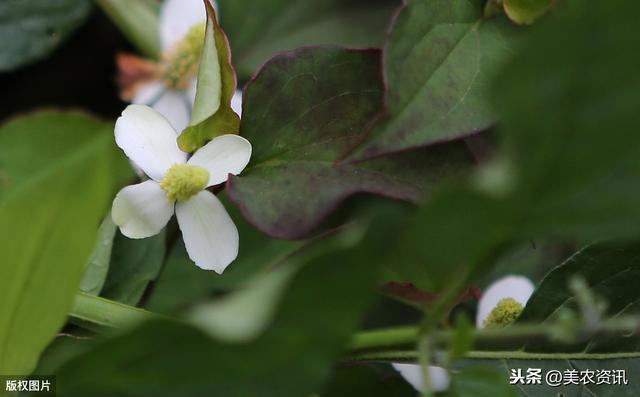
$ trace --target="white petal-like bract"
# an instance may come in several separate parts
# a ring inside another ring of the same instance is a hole
[[[160,80],[154,80],[148,82],[142,83],[135,87],[136,89],[135,94],[131,101],[134,104],[151,105],[157,101],[164,93],[167,89],[165,84]]]
[[[219,184],[226,181],[229,174],[237,175],[245,168],[249,161],[251,156],[252,150],[251,144],[244,138],[237,135],[229,134],[216,137],[204,146],[196,151],[193,156],[189,159],[188,164],[202,167],[208,170],[209,174],[209,181],[207,186],[211,186]]]
[[[167,90],[164,94],[160,96],[158,100],[153,103],[151,107],[167,118],[178,135],[188,126],[190,115],[190,110],[193,104],[185,91],[173,90]]]
[[[115,224],[119,226],[122,234],[130,238],[137,239],[149,237],[158,234],[170,219],[174,212],[174,204],[168,200],[165,192],[156,181],[149,180],[139,184],[128,186],[122,189],[116,196],[113,202],[112,209],[112,218]]]
[[[415,364],[397,363],[393,363],[392,366],[400,373],[402,377],[418,391],[422,392],[424,387],[423,379],[420,365]],[[428,368],[431,385],[433,391],[437,392],[446,391],[449,387],[450,379],[448,373],[444,368],[436,366],[429,366]]]
[[[502,299],[511,298],[518,302],[524,307],[532,294],[535,288],[533,284],[528,278],[521,276],[515,276],[511,275],[502,278],[492,283],[484,292],[479,301],[476,319],[476,328],[482,328],[485,321],[496,306]]]
[[[194,25],[206,23],[206,10],[203,0],[165,0],[160,13],[159,30],[162,49],[165,51],[182,39],[185,35]],[[209,0],[212,4],[216,7],[215,1]]]
[[[176,207],[176,214],[187,252],[190,258],[199,267],[206,270],[212,270],[221,274],[230,263],[237,257],[239,245],[238,230],[222,204],[215,195],[207,191],[202,191],[184,202],[177,202]]]
[[[167,119],[159,113],[147,106],[141,105],[129,105],[118,119],[115,126],[115,138],[117,144],[133,162],[139,166],[149,177],[157,181],[161,180],[168,169],[174,164],[180,164],[186,162],[187,154],[179,149],[177,143],[177,134]]]
[[[232,98],[231,103],[231,107],[233,111],[241,117],[242,115],[243,92],[240,90],[236,90]]]

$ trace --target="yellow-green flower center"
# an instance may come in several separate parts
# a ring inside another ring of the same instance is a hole
[[[204,41],[205,33],[205,24],[199,24],[192,27],[187,33],[182,40],[177,43],[171,50],[164,54],[163,59],[163,73],[162,78],[168,88],[177,89],[186,89],[193,78],[197,73]]]
[[[502,328],[514,322],[522,312],[523,306],[513,298],[505,298],[500,300],[484,322],[484,326],[487,328]]]
[[[202,190],[206,187],[209,179],[209,172],[204,168],[186,164],[174,164],[168,171],[160,183],[160,185],[165,191],[169,200],[185,201]]]

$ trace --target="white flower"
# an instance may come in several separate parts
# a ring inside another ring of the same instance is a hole
[[[424,386],[422,374],[420,366],[415,364],[397,363],[393,363],[392,365],[394,369],[400,372],[401,376],[418,391],[423,391]],[[428,368],[429,376],[432,387],[432,391],[439,392],[447,390],[449,386],[450,379],[446,369],[436,366],[429,366]]]
[[[142,104],[150,106],[166,117],[179,133],[186,128],[189,122],[196,95],[197,75],[204,35],[206,19],[206,11],[202,0],[165,0],[161,8],[158,32],[161,44],[162,60],[158,63],[144,60],[132,55],[120,54],[118,60],[120,71],[120,82],[123,98],[135,104]],[[232,109],[239,115],[241,110],[241,91],[236,91],[232,103]],[[216,7],[215,1],[210,2]]]
[[[492,283],[485,291],[479,301],[476,317],[476,328],[483,328],[487,325],[487,321],[493,313],[494,318],[498,312],[503,314],[505,305],[510,310],[516,305],[521,310],[513,311],[506,310],[511,316],[506,316],[506,318],[511,319],[515,318],[526,304],[533,292],[535,288],[532,282],[525,277],[519,276],[506,276]],[[420,366],[416,364],[394,363],[391,365],[400,373],[402,377],[416,389],[421,392],[423,391],[423,380]],[[433,391],[438,392],[444,391],[448,389],[450,381],[449,375],[444,368],[436,366],[429,366],[428,370]]]
[[[218,136],[194,153],[191,158],[179,149],[177,143],[178,134],[172,127],[168,120],[156,111],[144,105],[129,105],[118,119],[115,128],[116,143],[135,164],[142,169],[150,179],[142,183],[126,187],[119,192],[113,202],[112,215],[114,221],[120,228],[122,234],[130,238],[144,238],[160,233],[175,211],[189,257],[201,268],[221,273],[237,257],[239,241],[237,228],[216,196],[204,189],[225,182],[230,174],[238,175],[248,163],[251,155],[251,144],[245,139],[236,135],[226,135]]]

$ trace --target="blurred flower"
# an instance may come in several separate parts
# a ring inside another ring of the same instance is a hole
[[[206,11],[202,0],[165,0],[160,11],[159,32],[162,54],[159,62],[150,61],[131,54],[118,54],[117,61],[120,73],[118,79],[123,99],[132,103],[149,105],[167,118],[179,133],[187,127],[195,99],[198,69],[205,33]],[[237,91],[234,97],[237,106],[238,101],[237,96],[241,96],[241,92]],[[239,114],[241,107],[234,107],[232,102],[232,109]],[[215,7],[215,1],[210,0]]]
[[[400,372],[401,376],[418,391],[423,391],[423,379],[420,365],[412,364],[392,363],[393,368]],[[434,392],[439,392],[447,390],[449,386],[450,379],[446,369],[436,366],[429,366],[428,369],[430,381]]]
[[[229,174],[238,175],[249,162],[252,150],[249,141],[237,135],[226,135],[218,136],[194,153],[191,158],[179,149],[176,141],[178,134],[165,117],[148,106],[140,105],[129,105],[118,119],[115,128],[116,143],[125,153],[151,179],[141,183],[123,188],[116,196],[113,202],[112,213],[113,222],[120,227],[122,234],[130,238],[145,238],[159,233],[175,212],[188,255],[198,267],[220,273],[237,257],[239,241],[237,228],[216,196],[204,189],[225,182]]]
[[[535,289],[533,283],[525,277],[519,276],[506,276],[492,283],[485,291],[479,301],[476,317],[476,328],[493,327],[503,327],[515,321]],[[394,363],[392,365],[406,381],[419,391],[423,390],[423,380],[420,366],[416,364]],[[450,379],[446,369],[436,366],[429,366],[428,369],[433,391],[438,392],[448,390]]]

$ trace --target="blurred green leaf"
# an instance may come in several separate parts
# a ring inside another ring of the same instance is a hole
[[[197,80],[197,91],[189,125],[179,137],[178,142],[183,151],[191,152],[195,151],[217,136],[225,134],[238,134],[240,122],[239,116],[231,109],[231,101],[236,89],[236,75],[231,62],[231,52],[228,40],[224,32],[218,23],[215,10],[209,1],[205,1],[208,16],[204,43]]]
[[[363,159],[463,137],[487,128],[496,121],[490,105],[488,86],[501,64],[511,56],[514,41],[518,32],[505,17],[487,19],[483,17],[483,0],[436,0],[432,1],[410,0],[396,18],[384,49],[383,57],[385,82],[387,86],[386,99],[386,113],[374,127],[364,143],[350,157],[354,159]]]
[[[0,71],[8,71],[44,58],[63,42],[71,33],[85,21],[91,9],[91,0],[14,0],[0,2]]]
[[[320,395],[323,397],[355,397],[359,396],[374,397],[415,397],[417,393],[414,389],[395,372],[385,372],[384,369],[372,364],[365,365],[359,364],[347,364],[335,367],[332,376],[328,384],[324,390]]]
[[[416,202],[421,199],[426,190],[446,177],[464,174],[470,167],[472,159],[464,144],[451,144],[423,151],[413,151],[359,163],[339,163],[340,156],[360,141],[370,120],[382,109],[382,89],[380,79],[379,51],[375,50],[349,50],[333,47],[299,49],[276,57],[266,64],[257,77],[246,87],[245,108],[241,124],[241,134],[251,142],[254,148],[251,162],[241,176],[231,178],[226,190],[230,199],[239,206],[245,218],[259,229],[271,236],[289,239],[306,237],[318,227],[331,212],[345,199],[357,193],[370,193],[392,198]]]
[[[534,323],[557,320],[562,310],[577,310],[576,303],[572,293],[568,288],[569,280],[576,275],[582,277],[596,296],[604,299],[607,303],[607,311],[603,313],[606,318],[628,314],[640,314],[640,255],[640,242],[633,243],[600,243],[584,248],[548,274],[529,300],[517,322]],[[590,353],[640,351],[640,340],[634,335],[609,335],[572,346],[562,346],[562,351],[580,351]],[[530,351],[557,351],[558,347],[533,341],[523,347]]]
[[[509,18],[513,21],[520,24],[530,24],[546,13],[559,0],[503,0],[504,9]]]
[[[85,292],[95,295],[97,295],[101,292],[108,274],[114,238],[116,234],[117,226],[113,222],[111,218],[111,213],[108,213],[102,222],[98,230],[98,237],[92,254],[86,266],[82,280],[80,284],[80,289]]]
[[[427,203],[408,222],[399,239],[403,242],[387,266],[388,271],[397,281],[410,281],[423,290],[437,292],[451,286],[453,282],[464,279],[480,269],[486,269],[493,265],[496,259],[511,243],[515,217],[509,202],[495,199],[479,192],[464,188],[455,188],[449,190],[436,192]],[[468,287],[464,285],[459,292]]]
[[[28,374],[34,369],[39,355],[63,325],[81,279],[84,266],[94,244],[97,227],[102,217],[115,181],[113,170],[115,148],[107,125],[82,115],[71,113],[42,112],[14,120],[0,129],[0,168],[7,179],[0,198],[0,227],[3,237],[0,241],[0,250],[3,254],[0,275],[0,374]],[[46,146],[50,153],[45,164],[38,156],[44,149],[40,146]]]
[[[161,271],[165,255],[165,232],[145,239],[129,239],[118,232],[115,237],[112,251],[110,269],[101,294],[102,297],[122,303],[134,306],[139,303],[149,283],[157,278]]]
[[[501,172],[502,190],[512,192],[512,202],[522,210],[523,235],[530,237],[542,234],[558,237],[597,239],[637,236],[640,232],[640,159],[638,155],[640,116],[635,104],[640,102],[640,53],[634,49],[640,47],[640,28],[635,17],[640,10],[640,3],[633,2],[623,7],[611,7],[608,3],[568,0],[560,3],[554,12],[531,28],[532,34],[502,71],[497,82],[495,107],[502,116],[507,160]]]
[[[187,320],[205,331],[212,337],[219,340],[231,342],[244,342],[252,339],[259,335],[270,322],[277,306],[288,284],[298,269],[298,266],[281,266],[271,271],[257,276],[246,286],[220,299],[210,302],[199,304],[188,312],[186,316]]]
[[[387,27],[394,11],[402,3],[398,0],[252,0],[219,1],[221,22],[230,37],[234,56],[233,61],[242,79],[248,78],[269,58],[278,52],[305,46],[323,44],[337,44],[350,47],[381,47]]]
[[[130,333],[116,337],[100,344],[90,353],[72,361],[57,375],[61,396],[107,395],[154,396],[159,394],[170,395],[208,396],[213,394],[228,396],[306,396],[320,388],[323,381],[329,376],[331,363],[339,356],[351,333],[355,330],[370,299],[379,275],[379,263],[386,254],[383,243],[387,232],[394,229],[393,223],[383,222],[364,238],[358,229],[346,235],[339,235],[323,243],[328,245],[309,258],[287,287],[270,327],[251,343],[231,345],[215,341],[201,332],[185,325],[167,321],[149,322]]]
[[[142,52],[148,57],[155,59],[160,59],[160,45],[159,22],[160,2],[153,0],[96,0],[96,2],[102,9],[113,21],[127,38]]]

